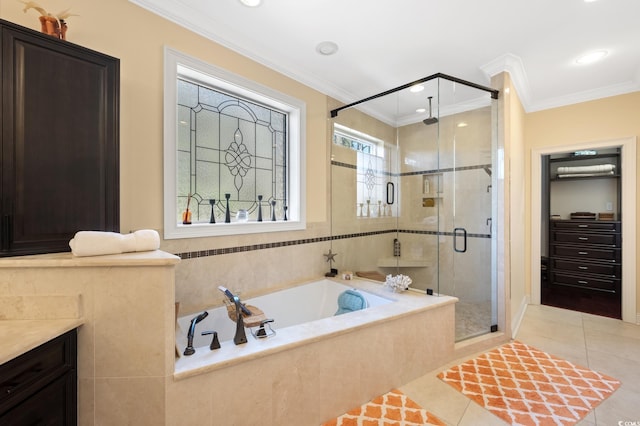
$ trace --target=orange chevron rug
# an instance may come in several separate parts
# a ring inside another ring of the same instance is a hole
[[[399,390],[395,389],[388,393],[378,397],[367,403],[342,415],[335,419],[325,423],[321,426],[403,426],[432,425],[445,426],[446,424],[429,412],[423,409]]]
[[[514,425],[573,425],[586,416],[588,412],[613,393],[620,385],[620,381],[589,369],[577,366],[565,360],[558,358],[519,342],[514,341],[463,363],[439,374],[439,378],[508,423]]]

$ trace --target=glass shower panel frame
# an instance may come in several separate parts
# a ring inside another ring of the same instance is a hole
[[[357,159],[345,160],[348,155],[336,145],[332,145],[332,250],[339,255],[338,269],[354,271],[375,271],[383,281],[386,275],[405,274],[413,279],[411,289],[420,292],[451,295],[460,298],[456,308],[456,337],[458,341],[497,330],[498,316],[496,218],[497,206],[495,165],[498,160],[497,149],[497,91],[451,77],[438,74],[331,111],[332,121],[368,135],[381,138],[388,153],[386,176],[394,202],[390,207],[390,216],[374,220],[358,206],[354,207],[357,190],[353,187],[349,196],[336,198],[333,194],[344,194],[344,188],[357,184]],[[469,323],[479,318],[480,324],[477,328],[469,327]],[[422,91],[409,90],[417,84],[424,86]],[[340,167],[353,169],[349,176]]]
[[[458,341],[495,331],[497,326],[497,299],[495,242],[493,230],[496,204],[495,199],[493,168],[495,160],[494,136],[496,132],[492,103],[489,96],[473,89],[451,81],[440,81],[438,102],[439,120],[439,161],[443,189],[442,208],[439,222],[440,252],[438,268],[439,286],[443,293],[458,297],[459,301],[456,305],[456,340]],[[456,109],[442,115],[442,109],[450,108],[454,104]]]
[[[399,212],[396,204],[398,179],[397,172],[397,132],[395,128],[358,109],[350,109],[331,121],[329,130],[332,134],[331,159],[331,251],[336,254],[334,267],[338,270],[338,275],[348,272],[370,276],[377,271],[379,280],[383,280],[386,272],[393,273],[386,266],[395,261],[393,254],[393,242],[397,235],[397,219]],[[346,136],[349,141],[335,139],[336,134]]]

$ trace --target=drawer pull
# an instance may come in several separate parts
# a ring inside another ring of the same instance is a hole
[[[578,266],[578,269],[585,270],[587,270],[590,269],[586,266]]]
[[[588,281],[580,280],[577,282],[580,284],[588,284]]]
[[[581,228],[587,228],[590,226],[586,224],[579,224],[578,227]]]
[[[581,251],[577,253],[580,255],[586,255],[590,254],[587,252]]]
[[[589,238],[587,237],[578,237],[579,240],[584,241],[588,241]]]

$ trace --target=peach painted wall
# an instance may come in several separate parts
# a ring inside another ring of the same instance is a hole
[[[50,12],[57,13],[71,7],[71,12],[79,15],[68,18],[67,41],[119,58],[121,78],[120,119],[120,222],[123,233],[139,229],[156,229],[163,235],[163,79],[164,46],[169,47],[298,99],[306,103],[306,211],[307,229],[303,231],[266,233],[240,236],[163,240],[160,249],[172,253],[178,253],[324,237],[330,236],[329,215],[329,153],[327,132],[328,106],[327,96],[277,72],[183,28],[125,0],[87,0],[72,2],[68,0],[41,0],[40,4]],[[221,303],[223,298],[216,288],[221,283],[245,295],[279,285],[311,279],[322,275],[328,270],[322,254],[328,251],[330,242],[315,243],[184,260],[176,267],[176,298],[185,312]],[[0,18],[40,31],[39,14],[34,10],[23,11],[24,5],[17,0],[1,0],[0,5]],[[295,265],[285,266],[283,259],[297,258]]]
[[[575,144],[583,142],[593,142],[640,136],[640,91],[628,94],[622,95],[526,114],[524,121],[526,196],[526,225],[527,251],[531,245],[531,240],[540,236],[531,234],[531,210],[538,206],[531,206],[531,150],[543,148]],[[527,293],[531,290],[530,274],[527,273]],[[527,254],[527,271],[531,269],[529,252]],[[636,306],[640,306],[640,290],[636,294],[637,301]],[[638,214],[640,214],[640,208],[636,207]],[[636,274],[640,271],[636,265]],[[638,291],[640,286],[636,284]]]
[[[72,2],[65,0],[50,0],[39,2],[47,11],[57,13],[71,6],[71,12],[79,14],[68,19],[67,41],[119,58],[121,62],[121,113],[120,117],[121,179],[121,232],[143,228],[162,229],[163,188],[162,184],[163,104],[163,49],[165,45],[202,60],[228,70],[306,102],[307,114],[307,192],[315,195],[307,198],[307,219],[310,223],[327,221],[327,180],[325,162],[312,160],[327,158],[326,137],[327,100],[326,96],[251,60],[206,39],[125,0],[87,0]],[[23,4],[17,0],[0,2],[0,18],[39,31],[39,13],[32,9],[23,14]]]

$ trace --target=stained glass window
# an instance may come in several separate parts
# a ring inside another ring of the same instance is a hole
[[[177,200],[176,206],[179,220],[189,202],[193,223],[224,223],[228,216],[236,223],[236,215],[244,222],[244,211],[249,221],[268,220],[275,216],[276,220],[287,220],[286,213],[288,206],[287,179],[287,114],[267,106],[182,78],[178,82],[177,95],[178,99]]]

